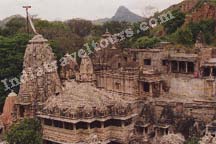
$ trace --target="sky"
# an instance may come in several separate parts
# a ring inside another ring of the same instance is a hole
[[[3,19],[9,16],[18,14],[25,16],[25,10],[21,7],[24,5],[30,5],[33,7],[29,11],[31,15],[35,15],[39,18],[50,20],[65,20],[75,18],[80,18],[90,20],[94,20],[102,18],[108,18],[112,17],[115,13],[119,6],[125,6],[133,12],[142,16],[148,16],[155,11],[159,11],[164,9],[168,7],[173,4],[177,4],[183,0],[0,0],[0,19]]]

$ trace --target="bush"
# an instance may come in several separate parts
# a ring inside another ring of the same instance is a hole
[[[192,32],[188,29],[184,30],[180,29],[179,28],[175,34],[174,36],[173,34],[175,41],[179,44],[188,45],[192,45],[193,43],[193,37]]]
[[[9,144],[42,144],[42,139],[41,126],[39,120],[31,119],[26,119],[17,124],[12,125],[12,126],[9,132],[6,133],[6,139]]]
[[[204,39],[208,45],[209,44],[212,43],[214,39],[215,24],[214,20],[204,20],[206,21],[201,21],[196,23],[192,22],[193,23],[189,23],[188,27],[192,33],[193,37],[193,42],[196,42],[197,36],[200,32],[201,31],[202,31],[204,35]]]
[[[165,24],[164,22],[164,27],[167,34],[169,34],[173,33],[184,24],[185,20],[185,14],[179,11],[180,10],[176,10],[172,12],[172,13],[175,18],[166,22]]]
[[[154,37],[150,38],[145,36],[143,37],[142,37],[138,39],[137,40],[134,45],[134,47],[139,48],[151,48],[155,46],[159,41],[160,43],[160,40],[158,38]]]

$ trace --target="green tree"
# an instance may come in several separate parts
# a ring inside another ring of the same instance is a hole
[[[160,40],[156,37],[148,38],[150,37],[145,36],[144,37],[138,38],[134,45],[132,45],[136,48],[151,48],[155,46],[159,41],[160,43]]]
[[[25,34],[16,34],[16,35],[8,37],[6,37],[0,36],[0,68],[1,66],[0,73],[0,80],[8,79],[16,77],[19,77],[22,71],[23,60],[25,49],[29,39],[29,36]],[[11,91],[5,91],[5,88],[2,82],[0,82],[0,110],[2,110],[4,103],[5,98],[8,94]],[[14,89],[17,93],[19,87],[15,87]]]
[[[174,33],[177,29],[183,25],[185,21],[185,14],[183,13],[178,10],[174,10],[172,13],[175,18],[170,20],[163,24],[166,32],[168,34]]]
[[[26,23],[25,19],[21,17],[16,17],[18,18],[13,18],[8,22],[6,23],[5,28],[3,28],[0,32],[1,35],[7,36],[11,36],[15,34],[20,31],[22,30],[20,29],[25,29]]]
[[[94,25],[92,26],[91,35],[95,37],[100,37],[104,34],[105,30],[103,26],[104,25]]]
[[[83,47],[84,42],[84,38],[71,31],[70,28],[67,23],[61,22],[51,22],[43,20],[37,19],[39,20],[35,20],[35,26],[40,34],[41,34],[46,38],[48,39],[58,59],[62,57],[65,53],[71,53]]]
[[[181,30],[183,29],[178,29],[176,33],[172,36],[176,37],[174,38],[175,40],[178,44],[188,45],[192,45],[193,43],[193,37],[192,33],[189,29]]]
[[[129,26],[130,28],[130,24],[126,22],[111,21],[109,22],[104,23],[103,28],[105,33],[106,29],[108,29],[111,34],[116,34],[126,30]]]
[[[205,41],[207,44],[211,44],[213,41],[215,37],[215,32],[214,34],[215,28],[215,24],[216,24],[214,20],[204,20],[206,21],[194,22],[189,23],[188,27],[192,33],[193,37],[193,42],[196,42],[197,36],[201,30],[203,32]]]
[[[81,37],[84,37],[89,35],[91,31],[93,25],[92,25],[91,21],[83,20],[70,20],[65,23],[70,27],[68,28],[72,31],[71,32],[76,34]]]
[[[17,124],[12,125],[11,129],[6,133],[6,139],[9,144],[42,144],[42,140],[41,125],[39,120],[31,119],[26,119]]]

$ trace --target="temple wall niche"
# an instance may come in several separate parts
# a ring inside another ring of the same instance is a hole
[[[163,65],[163,60],[166,60],[167,58],[167,54],[165,52],[158,50],[156,51],[147,51],[141,52],[138,54],[139,60],[139,65],[143,67],[145,70],[145,68],[147,69],[151,68],[149,69],[155,69],[160,71],[161,72],[166,72],[167,70],[167,66],[165,65]],[[150,60],[150,63],[145,63],[146,60]]]
[[[211,48],[204,48],[206,49],[201,49],[200,56],[199,54],[200,60],[200,65],[204,64],[205,62],[209,60],[212,56],[213,49]]]
[[[174,77],[170,79],[170,93],[172,94],[184,96],[191,96],[196,98],[197,97],[204,96],[205,94],[205,80],[201,79],[197,79],[185,78],[181,77],[183,78],[176,78]]]
[[[135,94],[138,89],[138,84],[137,80],[132,79],[132,78],[119,77],[113,76],[116,74],[110,75],[103,74],[105,75],[102,76],[98,75],[97,78],[97,84],[98,84],[97,86],[101,88],[105,88],[106,90],[115,92],[127,94],[131,95]]]

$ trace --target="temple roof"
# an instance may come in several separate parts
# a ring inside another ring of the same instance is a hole
[[[35,35],[29,42],[31,43],[35,43],[48,42],[48,40],[43,37],[44,36],[37,34],[39,35]]]
[[[53,110],[57,109],[60,111],[65,111],[63,112],[72,114],[76,113],[81,109],[82,109],[86,112],[87,112],[91,113],[95,107],[98,111],[107,111],[109,106],[111,106],[119,108],[124,108],[128,106],[132,102],[128,97],[124,99],[120,98],[122,97],[116,94],[113,94],[104,90],[99,89],[94,86],[90,83],[78,83],[74,80],[70,80],[72,81],[66,81],[64,85],[65,85],[65,88],[63,89],[63,93],[57,96],[53,96],[48,99],[44,105],[45,106],[43,110],[44,111],[55,111]]]
[[[8,97],[16,97],[18,95],[16,93],[12,91],[13,92],[9,93]]]

